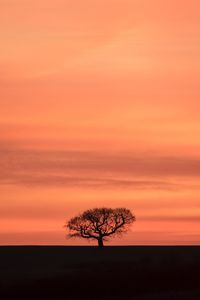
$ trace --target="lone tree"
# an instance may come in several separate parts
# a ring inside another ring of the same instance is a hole
[[[114,209],[110,208],[95,208],[86,211],[79,215],[71,219],[66,223],[65,227],[67,227],[69,231],[68,237],[78,237],[87,239],[92,240],[98,240],[98,247],[103,247],[105,240],[111,236],[120,235],[126,232],[131,224],[135,221],[135,217],[129,209],[123,208],[118,208]]]

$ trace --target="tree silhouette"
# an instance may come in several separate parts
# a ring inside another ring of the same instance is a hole
[[[111,236],[120,235],[124,233],[128,230],[129,225],[135,221],[135,217],[129,209],[123,208],[118,208],[114,209],[110,208],[96,208],[88,210],[71,219],[67,222],[65,226],[69,231],[68,237],[76,237],[88,239],[93,240],[97,240],[99,248],[104,246],[104,241]]]

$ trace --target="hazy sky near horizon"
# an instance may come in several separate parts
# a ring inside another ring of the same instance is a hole
[[[135,214],[137,219],[130,233],[122,239],[111,240],[111,244],[200,244],[200,83],[200,4],[198,0],[167,0],[56,0],[0,0],[0,196],[0,244],[82,244],[88,241],[66,240],[64,226],[65,220],[87,208],[105,206],[130,208]]]

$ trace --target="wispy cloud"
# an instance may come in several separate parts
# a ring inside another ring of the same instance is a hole
[[[141,221],[145,221],[162,222],[166,221],[169,222],[200,222],[200,216],[198,215],[173,215],[175,216],[169,215],[164,215],[160,216],[156,215],[152,215],[150,216],[143,216],[138,219]]]
[[[39,186],[43,185],[56,186],[77,187],[108,188],[127,187],[157,189],[177,189],[181,187],[177,182],[173,182],[170,178],[175,177],[200,177],[200,159],[189,157],[180,158],[178,157],[147,156],[143,157],[139,155],[128,153],[123,153],[119,154],[87,151],[57,151],[22,149],[15,149],[7,147],[1,147],[0,152],[0,163],[1,169],[0,180],[0,184],[10,184],[32,186]]]

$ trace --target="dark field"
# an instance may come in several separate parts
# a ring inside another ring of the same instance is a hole
[[[190,247],[145,246],[115,247],[106,247],[102,249],[95,247],[66,247],[40,246],[34,247],[25,246],[23,247],[0,247],[0,299],[101,299],[119,299],[123,300],[130,299],[170,299],[177,299],[200,300],[200,247]]]

